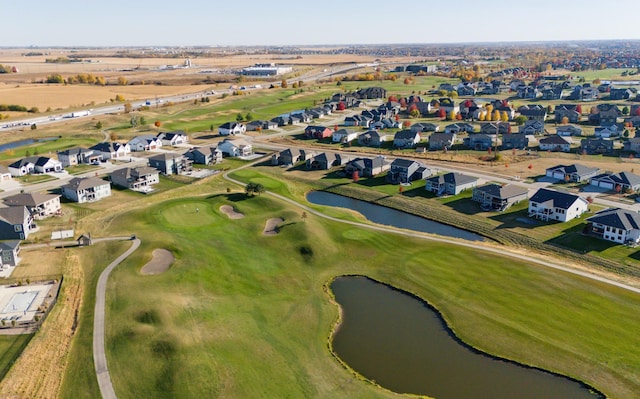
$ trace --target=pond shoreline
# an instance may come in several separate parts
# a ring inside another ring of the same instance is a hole
[[[519,361],[491,354],[469,344],[456,335],[455,331],[441,311],[427,300],[412,292],[397,287],[366,275],[358,274],[345,274],[333,276],[325,285],[325,289],[330,298],[330,303],[335,304],[338,308],[338,316],[331,329],[328,341],[328,347],[333,357],[337,359],[345,368],[359,378],[387,391],[405,395],[419,395],[419,394],[396,392],[381,386],[375,381],[369,379],[354,369],[333,350],[333,341],[336,334],[341,328],[343,321],[343,309],[335,298],[331,285],[334,281],[340,278],[356,277],[360,277],[382,285],[394,291],[408,296],[418,301],[424,306],[435,313],[443,328],[449,337],[463,347],[474,353],[496,361],[505,362],[525,369],[537,371],[574,382],[594,394],[594,398],[601,399],[606,399],[607,396],[601,391],[585,382],[574,377],[563,374]]]

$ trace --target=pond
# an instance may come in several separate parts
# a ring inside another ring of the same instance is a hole
[[[331,289],[342,310],[342,322],[333,335],[333,350],[346,364],[365,377],[394,392],[426,395],[440,399],[457,399],[461,398],[488,399],[552,399],[556,398],[589,399],[602,398],[577,381],[537,369],[526,367],[481,353],[460,342],[446,325],[438,313],[421,300],[409,294],[362,276],[339,277],[331,283]]]
[[[13,149],[39,142],[54,141],[58,139],[58,137],[50,137],[52,138],[32,139],[25,139],[4,144],[0,145],[0,152],[3,152],[10,149]]]
[[[307,194],[307,200],[312,203],[319,205],[332,206],[346,208],[359,212],[369,220],[375,223],[411,230],[458,238],[473,241],[484,241],[483,237],[477,234],[464,230],[393,209],[363,201],[327,192],[318,191],[314,191]]]

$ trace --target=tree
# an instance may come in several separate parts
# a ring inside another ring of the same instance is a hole
[[[388,97],[388,102],[398,102],[398,98],[396,96],[392,95]]]
[[[116,133],[115,132],[111,132],[110,135],[110,139],[111,141],[115,141],[118,140],[118,137]]]
[[[115,97],[115,101],[118,102],[124,102],[125,100],[125,99],[122,95],[118,94]]]
[[[408,85],[412,83],[412,80],[408,77],[406,77],[403,82],[406,85]]]
[[[101,121],[99,121],[95,124],[95,128],[98,130],[101,130],[103,127],[103,125]]]
[[[137,127],[140,123],[139,117],[137,115],[133,115],[130,120],[130,123],[131,127]]]
[[[126,113],[130,113],[132,111],[132,107],[131,103],[125,103],[124,106],[124,112]]]
[[[126,86],[128,83],[127,79],[123,77],[118,77],[117,80],[117,85],[122,86]]]
[[[245,185],[245,192],[247,196],[251,196],[255,195],[255,189],[256,183],[251,182]]]
[[[566,116],[564,116],[561,120],[561,124],[565,125],[569,123],[569,118]]]
[[[161,128],[161,121],[158,120],[154,122],[154,126],[159,128],[160,126]]]
[[[411,126],[411,122],[407,120],[403,122],[403,128],[407,129]]]
[[[252,114],[249,111],[245,116],[245,120],[248,121],[252,121],[254,119]]]
[[[516,117],[514,120],[516,124],[516,125],[520,126],[524,125],[524,123],[529,119],[525,116],[519,115],[521,116]]]
[[[493,111],[492,120],[495,121],[500,121],[501,117],[500,115],[500,111],[498,111],[497,109]]]
[[[34,122],[33,125],[32,123],[30,127],[31,129],[32,130],[36,130],[37,128],[37,126]]]
[[[357,170],[354,170],[352,174],[352,180],[355,184],[356,183],[359,181],[359,174]]]
[[[238,122],[242,122],[244,120],[244,116],[240,113],[238,113],[236,117],[236,121]]]
[[[254,190],[256,194],[260,195],[259,196],[266,191],[265,187],[261,184],[257,183],[256,182]]]
[[[506,111],[502,111],[500,120],[505,123],[509,121],[509,116]]]
[[[462,119],[462,115],[459,111],[457,114],[456,112],[456,120],[462,120],[463,118]]]
[[[283,88],[287,88],[288,86],[287,80],[285,79],[284,78],[281,82],[281,87]]]
[[[139,119],[139,124],[141,125],[145,125],[146,123],[146,118],[145,120],[144,116],[141,116]]]
[[[344,102],[342,101],[340,101],[337,106],[337,110],[340,111],[344,111],[346,108],[346,106]]]
[[[307,213],[303,211],[301,215],[301,218],[303,222],[305,221],[307,217]]]
[[[628,115],[629,113],[629,108],[628,106],[624,106],[622,110],[622,114],[624,115]]]
[[[582,107],[579,103],[576,107],[576,111],[580,114],[582,114]]]
[[[456,116],[456,114],[452,109],[448,115],[448,120],[455,120]]]
[[[445,109],[441,108],[440,108],[438,112],[438,117],[442,119],[444,119],[446,117],[446,113]]]

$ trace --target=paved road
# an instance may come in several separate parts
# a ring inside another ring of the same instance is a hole
[[[107,366],[105,350],[105,311],[106,289],[107,281],[110,274],[113,269],[135,251],[139,246],[141,242],[137,238],[132,240],[132,244],[130,248],[108,265],[101,274],[98,281],[96,291],[96,300],[94,314],[93,341],[93,354],[96,374],[101,394],[104,399],[117,399]],[[110,240],[116,240],[131,239],[128,237],[115,237],[111,238],[95,239],[94,242]]]
[[[498,248],[460,239],[450,238],[445,238],[433,235],[398,229],[391,226],[384,225],[375,225],[345,220],[324,214],[310,207],[286,197],[270,191],[266,191],[265,193],[295,206],[307,212],[323,218],[337,222],[351,225],[362,228],[384,232],[389,232],[401,235],[461,246],[522,260],[528,262],[580,276],[621,288],[636,293],[640,294],[640,288],[629,285],[588,272],[560,265],[556,263],[513,252],[509,248],[503,247]],[[229,171],[222,176],[227,180],[242,186],[246,184],[227,176],[234,171]],[[240,169],[252,166],[254,163],[238,168]]]

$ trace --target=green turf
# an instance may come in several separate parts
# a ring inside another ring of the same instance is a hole
[[[0,379],[4,378],[4,377],[33,336],[33,334],[23,334],[19,335],[0,335],[0,352],[2,355],[0,358]]]
[[[616,397],[626,397],[640,389],[636,376],[640,373],[640,342],[633,326],[640,308],[640,297],[600,283],[462,248],[368,231],[323,220],[311,215],[303,222],[299,210],[264,196],[245,199],[244,194],[223,194],[189,199],[178,198],[111,219],[112,231],[135,231],[144,242],[140,250],[113,273],[108,290],[107,345],[110,370],[119,398],[156,397],[383,397],[393,396],[352,378],[328,353],[326,340],[338,312],[322,288],[333,276],[343,274],[365,274],[414,293],[436,305],[464,340],[493,353],[581,378]],[[224,204],[232,205],[246,217],[235,220],[216,216],[215,222],[196,227],[186,224],[194,204],[204,212]],[[155,276],[141,276],[138,271],[154,248],[168,248],[177,258],[169,272]],[[285,220],[279,235],[268,237],[260,235],[266,219],[279,216]],[[70,397],[73,389],[80,390],[79,398],[92,396],[79,378],[75,384],[67,380],[64,397]],[[85,344],[84,352],[73,352],[90,356],[90,345]]]

